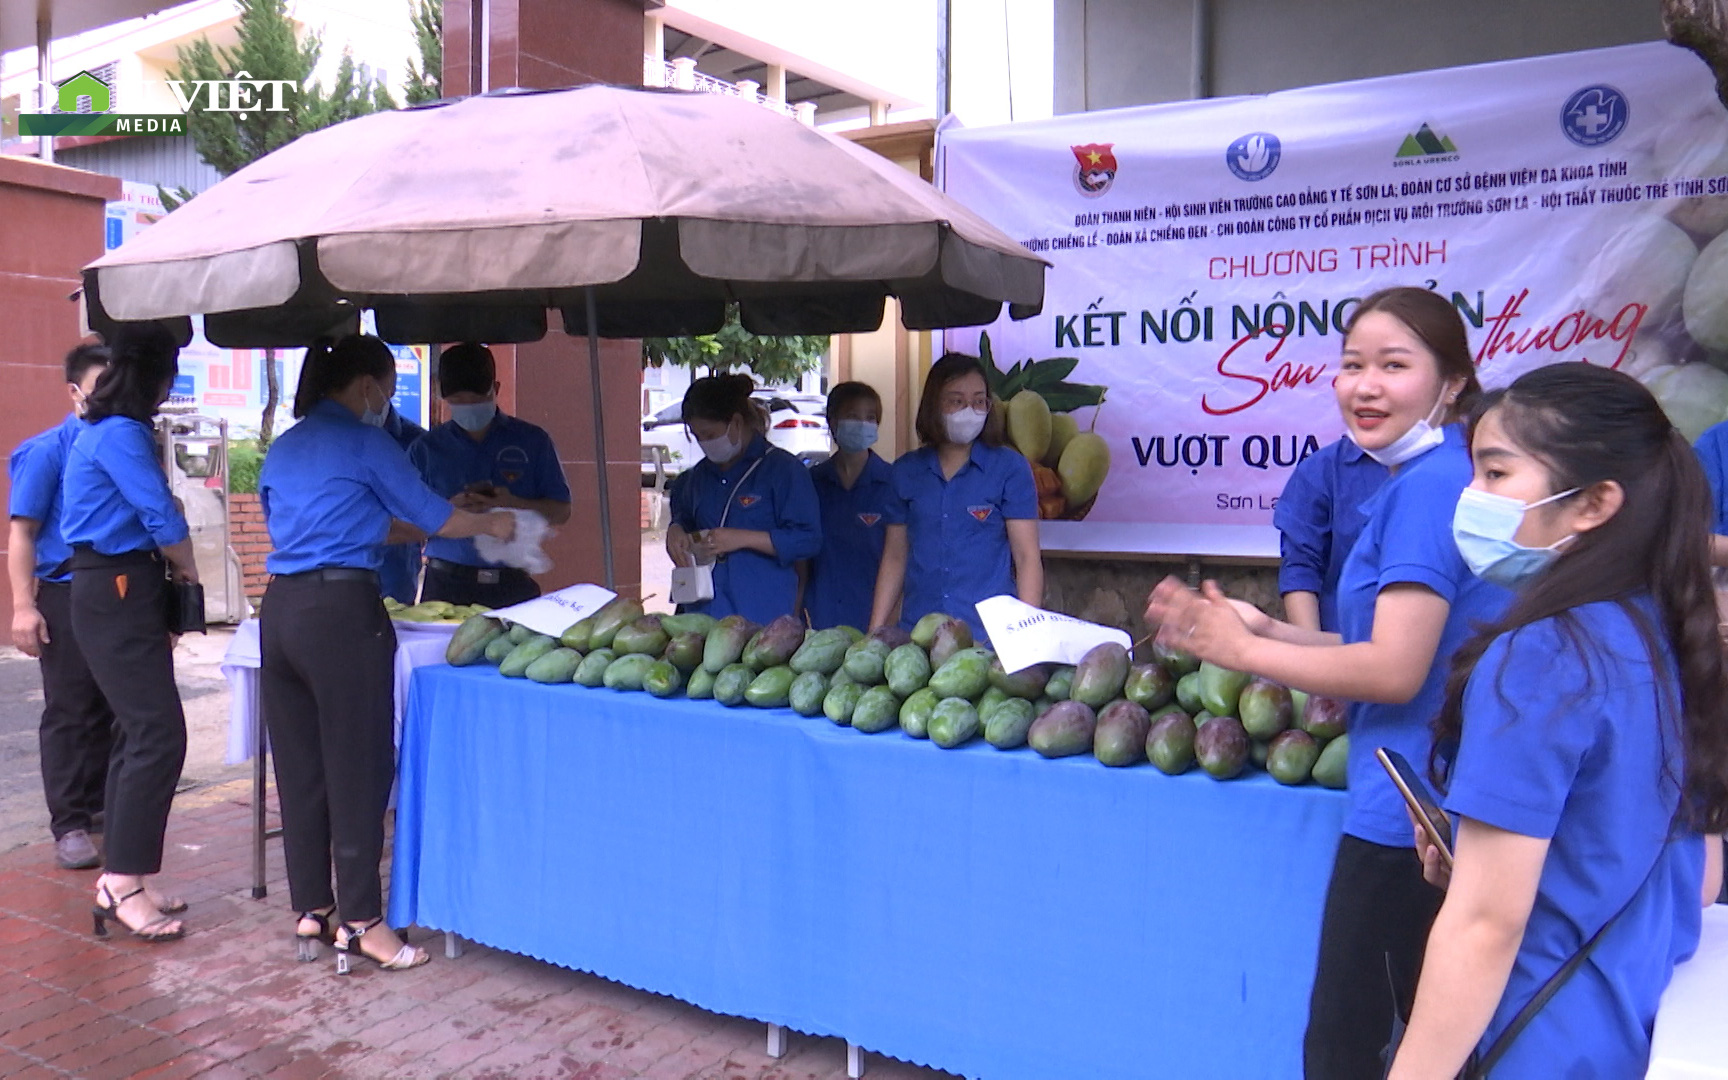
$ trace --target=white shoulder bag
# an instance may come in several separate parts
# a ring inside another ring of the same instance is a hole
[[[707,602],[714,598],[713,564],[695,564],[693,558],[693,565],[685,567],[674,567],[671,573],[669,595],[671,602],[680,606]],[[743,475],[730,493],[722,514],[718,527],[725,527],[733,500],[764,458],[758,458]]]

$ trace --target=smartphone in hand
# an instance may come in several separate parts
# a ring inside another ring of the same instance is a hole
[[[1451,821],[1418,773],[1399,752],[1382,747],[1375,750],[1377,758],[1404,799],[1410,812],[1433,844],[1438,848],[1446,865],[1450,867],[1453,862]]]

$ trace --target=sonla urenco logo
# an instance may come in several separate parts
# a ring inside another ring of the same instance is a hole
[[[1074,180],[1077,190],[1087,198],[1095,198],[1107,193],[1114,180],[1119,166],[1113,152],[1113,144],[1083,144],[1070,146],[1077,162]]]

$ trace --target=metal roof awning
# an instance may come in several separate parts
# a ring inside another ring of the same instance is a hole
[[[51,38],[64,38],[112,24],[157,13],[179,5],[185,0],[8,0],[0,6],[0,53],[38,46],[38,24],[45,21]]]

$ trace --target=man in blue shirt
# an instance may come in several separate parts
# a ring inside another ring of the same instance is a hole
[[[1279,584],[1289,622],[1310,629],[1336,632],[1340,629],[1337,607],[1338,584],[1345,561],[1368,520],[1363,507],[1388,478],[1389,469],[1372,459],[1348,437],[1342,437],[1300,460],[1290,476],[1276,506],[1272,522],[1281,534],[1281,560]]]
[[[381,590],[384,596],[392,598],[404,604],[414,604],[418,596],[422,553],[422,543],[415,541],[386,546],[379,573]],[[401,415],[392,403],[387,408],[383,429],[406,454],[427,432],[417,424]]]
[[[63,422],[21,443],[11,455],[8,564],[13,600],[12,641],[21,651],[40,660],[44,705],[40,726],[41,770],[58,865],[66,869],[94,869],[101,861],[90,834],[100,831],[115,715],[96,684],[71,628],[69,548],[60,531],[61,481],[68,448],[82,424],[83,401],[110,360],[106,349],[98,345],[79,345],[65,356],[65,375],[74,410]]]
[[[572,498],[550,435],[538,426],[500,412],[496,404],[497,381],[494,357],[484,345],[467,341],[442,352],[437,385],[453,419],[436,427],[410,449],[411,460],[431,488],[463,510],[482,512],[498,507],[534,510],[555,526],[570,518]],[[540,596],[540,588],[525,571],[482,560],[471,539],[431,538],[426,545],[426,569],[421,598],[461,605],[479,603],[496,609]]]

